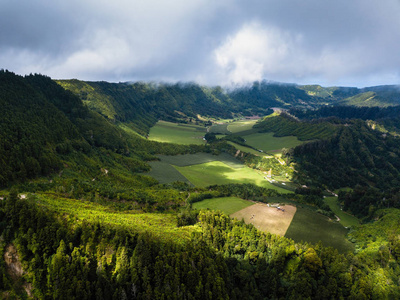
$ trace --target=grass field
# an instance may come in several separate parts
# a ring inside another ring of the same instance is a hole
[[[130,211],[126,212],[118,212],[96,203],[85,201],[57,197],[49,195],[35,195],[35,200],[39,205],[58,212],[73,215],[77,218],[77,222],[83,221],[92,222],[99,222],[103,224],[125,228],[139,233],[148,232],[152,233],[161,240],[166,240],[178,242],[182,242],[190,239],[191,234],[197,227],[193,226],[177,227],[176,215],[165,213],[139,213]]]
[[[217,198],[208,199],[198,202],[192,204],[193,209],[204,209],[219,210],[223,212],[228,215],[230,215],[247,207],[255,204],[250,201],[241,199],[236,197],[223,197]]]
[[[226,134],[230,134],[231,133],[228,129],[228,123],[224,123],[220,124],[214,124],[209,128],[209,132],[214,133]]]
[[[231,133],[237,133],[245,131],[252,129],[253,125],[259,120],[243,120],[239,121],[236,121],[229,124],[227,128]]]
[[[233,146],[237,149],[243,152],[251,153],[252,154],[258,156],[265,156],[266,154],[253,149],[248,147],[243,146],[233,142],[229,141],[228,140],[228,144],[232,145]]]
[[[332,247],[337,249],[341,252],[354,251],[354,245],[346,239],[345,235],[349,232],[343,226],[336,222],[330,221],[327,217],[305,208],[298,208],[290,226],[287,231],[285,236],[292,239],[297,242],[305,241],[316,244],[320,240],[324,246]]]
[[[233,168],[242,168],[245,166],[241,162],[232,156],[226,153],[222,153],[219,155],[213,155],[208,153],[204,153],[198,152],[200,153],[192,154],[177,155],[173,156],[161,155],[158,156],[162,162],[168,163],[174,165],[182,167],[185,166],[190,166],[190,165],[206,163],[216,161],[220,161],[228,165]]]
[[[177,181],[185,182],[193,186],[188,179],[184,176],[175,168],[170,164],[162,161],[152,161],[154,162],[149,162],[149,163],[151,167],[151,171],[145,174],[151,176],[157,180],[162,184],[171,183]]]
[[[296,212],[296,207],[289,205],[282,206],[284,210],[279,210],[276,208],[270,207],[265,204],[260,203],[256,203],[232,214],[229,216],[236,218],[240,220],[243,219],[247,224],[250,223],[254,225],[258,229],[262,231],[280,235],[284,236],[291,223],[294,216]]]
[[[272,152],[277,153],[281,152],[282,148],[292,148],[299,145],[304,142],[298,140],[295,136],[278,137],[274,137],[272,132],[266,133],[254,133],[249,135],[243,136],[246,140],[246,143],[255,148],[263,150],[265,152]]]
[[[233,168],[222,162],[217,161],[207,163],[194,165],[183,167],[176,167],[178,171],[186,177],[190,182],[199,187],[206,187],[210,185],[236,183],[251,183],[259,186],[276,190],[281,193],[288,193],[290,191],[273,185],[263,178],[261,174],[256,171],[245,166],[245,167],[238,169]]]
[[[165,142],[180,144],[206,144],[202,137],[205,135],[206,131],[205,127],[195,125],[185,124],[179,124],[163,121],[158,121],[157,124],[150,129],[149,139],[154,141]]]
[[[347,227],[351,227],[351,226],[360,224],[358,218],[347,213],[342,211],[340,208],[337,197],[328,197],[324,199],[325,202],[331,209],[340,219],[340,221],[339,221],[343,226]]]

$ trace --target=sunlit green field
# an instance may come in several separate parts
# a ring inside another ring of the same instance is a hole
[[[226,153],[222,153],[218,155],[211,155],[213,154],[198,152],[200,153],[169,156],[167,155],[160,155],[158,156],[162,162],[168,163],[174,165],[182,167],[191,165],[198,164],[206,163],[214,161],[220,161],[234,168],[242,168],[245,166],[241,162],[232,156]]]
[[[330,221],[328,217],[322,215],[308,209],[298,207],[298,208],[290,226],[286,232],[285,237],[290,238],[297,242],[306,241],[314,244],[321,241],[324,246],[337,248],[340,252],[353,251],[354,249],[354,245],[346,239],[347,229],[338,223],[333,221]]]
[[[155,126],[150,129],[149,138],[151,140],[162,142],[166,142],[180,144],[205,144],[203,137],[206,132],[206,128],[201,126],[186,124],[179,124],[163,121],[159,121]]]
[[[244,131],[246,131],[252,129],[253,125],[259,120],[242,120],[240,121],[236,121],[229,124],[227,128],[231,133],[238,133]]]
[[[230,134],[230,132],[227,127],[228,127],[228,123],[224,123],[220,124],[214,124],[210,127],[209,128],[209,132],[214,133],[226,134]]]
[[[182,242],[189,239],[192,232],[198,229],[193,226],[177,227],[176,215],[165,213],[147,213],[128,211],[122,212],[114,211],[109,208],[96,203],[86,201],[63,198],[47,195],[37,195],[33,197],[38,204],[51,210],[76,216],[78,222],[85,220],[88,222],[99,222],[103,224],[125,228],[139,233],[150,232],[161,240],[169,240]]]
[[[151,167],[151,171],[145,174],[148,175],[156,179],[161,184],[171,183],[177,181],[185,182],[189,184],[191,184],[189,180],[185,177],[175,168],[170,164],[162,161],[154,161],[152,162],[148,162]]]
[[[324,199],[325,202],[331,209],[340,219],[340,221],[339,221],[343,226],[348,227],[360,224],[359,220],[354,216],[342,211],[339,206],[338,202],[337,197],[328,197]]]
[[[224,197],[220,198],[216,198],[208,199],[198,202],[192,204],[193,208],[198,209],[206,209],[219,210],[223,212],[228,215],[234,213],[254,204],[253,202],[245,200],[235,197]]]
[[[261,149],[265,152],[272,152],[277,153],[281,152],[282,148],[293,148],[305,142],[300,141],[294,136],[278,137],[274,137],[272,132],[267,133],[255,133],[248,135],[242,137],[246,139],[246,143],[257,149]]]
[[[274,189],[281,193],[288,193],[289,191],[271,184],[258,172],[245,166],[245,167],[238,169],[233,168],[220,161],[215,161],[207,163],[194,165],[183,167],[176,167],[176,169],[188,179],[193,185],[200,187],[206,187],[210,185],[236,183],[248,183],[267,188]]]

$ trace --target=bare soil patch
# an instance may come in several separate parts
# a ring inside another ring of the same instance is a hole
[[[247,224],[250,223],[254,225],[258,229],[262,231],[280,235],[280,236],[284,236],[296,212],[296,207],[289,205],[280,206],[280,209],[273,207],[261,203],[257,203],[253,205],[245,208],[230,215],[231,217],[236,218],[240,220],[243,219]]]

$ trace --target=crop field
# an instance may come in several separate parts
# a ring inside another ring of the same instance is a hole
[[[252,129],[253,125],[259,120],[243,120],[239,121],[236,121],[229,124],[227,128],[231,133],[237,133],[245,131]]]
[[[354,250],[354,245],[346,239],[347,229],[340,224],[334,221],[332,221],[327,217],[308,209],[298,207],[297,211],[286,233],[285,237],[290,238],[297,242],[306,241],[314,244],[321,241],[324,246],[337,248],[341,253]]]
[[[207,163],[194,165],[183,167],[176,167],[178,171],[186,177],[190,182],[199,187],[206,187],[210,185],[236,183],[251,183],[259,186],[276,190],[281,193],[288,193],[289,191],[271,184],[258,172],[245,166],[242,168],[233,168],[222,162],[217,161]]]
[[[280,153],[283,148],[292,148],[301,144],[305,142],[300,141],[294,136],[278,137],[274,137],[272,131],[267,133],[254,133],[249,135],[243,136],[246,140],[246,143],[257,149],[261,149],[265,152],[275,152]]]
[[[250,223],[254,225],[258,229],[262,231],[280,235],[284,236],[292,221],[292,220],[296,213],[296,207],[289,205],[281,206],[283,210],[272,207],[270,207],[266,204],[256,203],[232,214],[230,216],[239,220],[243,219],[247,224]]]
[[[206,144],[202,137],[205,135],[206,131],[205,127],[195,125],[185,124],[179,124],[163,121],[159,121],[155,126],[150,129],[149,139],[154,141],[165,142],[180,144]]]
[[[192,232],[198,230],[195,226],[190,226],[178,227],[175,214],[161,213],[140,213],[131,211],[125,212],[114,211],[109,208],[96,203],[86,201],[63,198],[47,195],[34,195],[35,202],[40,206],[43,206],[49,209],[60,213],[64,213],[75,216],[79,222],[84,220],[90,222],[99,222],[103,224],[125,228],[139,233],[150,232],[161,240],[166,240],[179,242],[183,242],[189,240]]]
[[[340,221],[339,221],[343,226],[347,227],[351,227],[351,226],[360,224],[359,220],[356,217],[349,214],[341,210],[339,205],[338,202],[337,197],[328,197],[324,199],[325,202],[338,217],[339,217]]]
[[[242,168],[245,166],[241,162],[232,156],[226,153],[222,153],[219,155],[213,155],[208,153],[204,153],[198,152],[200,153],[191,154],[177,155],[173,156],[161,155],[158,156],[162,162],[168,163],[174,165],[182,167],[191,165],[198,164],[206,163],[214,161],[220,161],[228,165],[233,168]]]
[[[192,207],[196,209],[204,209],[219,210],[223,212],[228,215],[230,215],[245,208],[249,206],[253,206],[255,204],[250,201],[235,197],[223,197],[219,198],[206,199],[202,201],[198,202],[192,204]]]
[[[163,184],[170,183],[177,181],[185,182],[192,185],[189,180],[185,177],[175,168],[170,164],[162,161],[152,161],[154,162],[149,162],[150,167],[151,165],[151,170],[147,173],[145,174],[154,178],[159,181],[159,183]]]

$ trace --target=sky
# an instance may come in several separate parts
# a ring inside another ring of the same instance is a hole
[[[206,85],[239,86],[262,80],[303,84],[319,84],[325,86],[354,86],[361,87],[388,84],[400,84],[400,0],[232,0],[67,0],[0,0],[0,69],[7,69],[18,74],[40,73],[56,79],[67,79],[76,78],[82,80],[120,82],[130,81],[195,82]]]

